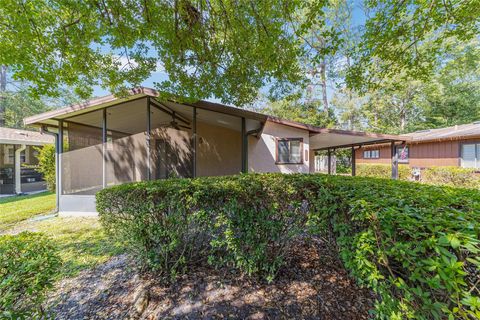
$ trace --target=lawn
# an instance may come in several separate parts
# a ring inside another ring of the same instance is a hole
[[[16,232],[25,231],[41,232],[50,236],[53,241],[57,244],[63,264],[59,277],[68,277],[76,275],[80,271],[91,268],[106,261],[113,256],[121,252],[118,245],[110,241],[104,233],[97,217],[55,217],[41,221],[28,221],[18,224],[12,231]]]
[[[48,192],[25,196],[19,196],[0,198],[0,232],[5,230],[17,223],[21,221],[26,220],[36,215],[52,213],[55,208],[55,194]]]
[[[72,217],[68,218],[52,217],[45,219],[29,219],[37,216],[52,213],[55,207],[55,195],[51,193],[44,193],[36,195],[4,198],[0,200],[0,233],[18,233],[24,231],[41,232],[50,236],[57,245],[64,263],[59,274],[59,278],[73,276],[82,270],[88,269],[107,260],[120,252],[119,246],[108,239],[100,225],[98,218],[94,217]]]

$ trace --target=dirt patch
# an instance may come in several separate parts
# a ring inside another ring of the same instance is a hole
[[[318,240],[300,242],[290,251],[288,263],[279,273],[275,281],[271,284],[245,277],[239,277],[238,273],[229,272],[208,267],[197,268],[179,279],[176,284],[169,286],[159,284],[152,276],[141,279],[126,256],[119,256],[94,269],[81,273],[78,277],[61,281],[50,299],[49,304],[57,319],[125,319],[129,318],[148,319],[312,319],[366,319],[370,317],[368,311],[372,308],[374,297],[371,291],[358,288],[329,249]],[[148,300],[144,311],[139,316],[134,301],[140,290],[144,292],[142,296]]]

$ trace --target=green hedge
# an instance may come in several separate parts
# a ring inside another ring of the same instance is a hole
[[[392,166],[389,164],[356,164],[356,176],[369,177],[382,178],[391,179],[392,173]],[[399,172],[399,180],[407,180],[412,177],[411,170],[408,165],[403,164],[399,164],[398,168]]]
[[[187,271],[192,264],[207,262],[234,267],[241,272],[265,276],[271,280],[281,265],[287,248],[295,238],[309,233],[334,240],[345,266],[360,283],[373,289],[379,296],[375,309],[377,316],[391,319],[454,318],[470,319],[480,316],[480,302],[478,288],[480,261],[480,193],[472,190],[430,186],[382,179],[320,175],[249,174],[227,177],[188,179],[177,179],[129,184],[106,189],[97,194],[97,204],[102,223],[111,236],[123,242],[144,266],[170,276]]]
[[[45,298],[46,292],[53,284],[53,280],[61,264],[56,248],[48,238],[39,233],[24,232],[17,235],[6,235],[0,236],[0,318],[15,319],[23,319],[42,318],[46,316],[43,311],[41,305]]]
[[[480,174],[477,174],[474,169],[466,168],[454,167],[450,167],[435,167],[427,168],[423,170],[421,176],[422,182],[438,185],[445,185],[457,187],[480,188]]]

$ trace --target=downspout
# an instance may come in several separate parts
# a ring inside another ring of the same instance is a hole
[[[48,131],[48,126],[44,125],[46,126],[42,126],[40,132],[43,134],[54,136],[55,140],[55,175],[56,179],[55,183],[56,205],[56,207],[55,212],[59,213],[60,192],[59,186],[60,186],[59,165],[59,153],[60,149],[59,144],[60,143],[59,138],[59,134],[57,133],[52,132]]]
[[[26,150],[26,145],[22,144],[19,149],[15,149],[15,191],[17,195],[22,194],[21,181],[21,152],[25,150]]]

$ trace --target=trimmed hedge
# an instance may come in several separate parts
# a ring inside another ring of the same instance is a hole
[[[61,260],[55,247],[49,238],[39,233],[23,232],[17,235],[4,235],[0,236],[0,318],[11,319],[25,319],[42,318],[46,317],[41,306],[46,294],[47,290],[53,286],[54,278],[61,264]]]
[[[186,272],[192,264],[204,262],[232,267],[247,274],[262,275],[271,281],[282,264],[284,254],[294,238],[308,233],[325,237],[336,244],[345,266],[360,283],[373,289],[378,295],[375,312],[379,318],[399,319],[452,318],[472,319],[480,317],[480,301],[477,281],[480,277],[480,191],[421,185],[407,182],[368,178],[320,175],[247,174],[238,176],[164,180],[123,185],[105,189],[97,194],[97,204],[102,223],[111,236],[123,242],[143,266],[174,278],[179,273]]]
[[[466,168],[454,167],[445,167],[433,167],[424,169],[421,174],[421,181],[430,184],[441,185],[445,185],[457,187],[476,188],[480,188],[480,174],[477,174],[474,169]]]
[[[356,175],[363,177],[370,177],[391,179],[392,173],[392,166],[389,164],[369,164],[361,163],[356,165]],[[408,165],[402,164],[398,164],[399,176],[399,180],[409,180],[412,175],[411,170]]]

